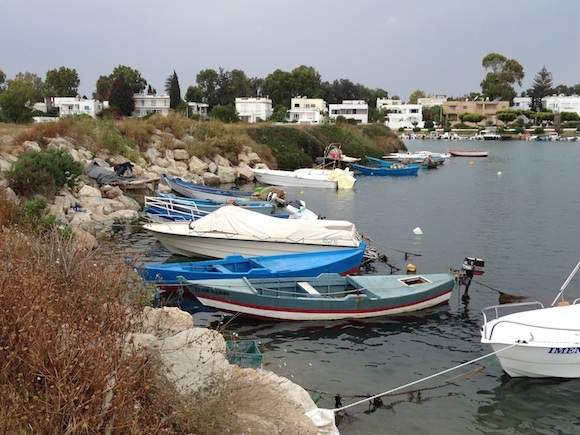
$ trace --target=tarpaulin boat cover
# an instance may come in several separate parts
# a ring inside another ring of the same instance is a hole
[[[159,232],[195,236],[238,239],[243,240],[273,241],[328,245],[340,247],[358,247],[360,243],[360,237],[354,224],[348,221],[338,220],[325,220],[281,219],[258,213],[238,207],[223,207],[205,216],[192,222],[179,222],[168,224],[148,224],[151,229]]]

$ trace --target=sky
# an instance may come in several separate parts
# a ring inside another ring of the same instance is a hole
[[[278,69],[289,72],[302,65],[313,67],[325,82],[346,79],[372,89],[380,88],[408,102],[410,93],[418,89],[429,95],[461,96],[482,90],[480,84],[487,72],[481,65],[486,54],[497,53],[522,64],[525,75],[522,87],[514,87],[518,94],[532,87],[534,78],[544,66],[552,73],[553,85],[580,85],[580,57],[578,53],[580,0],[496,0],[477,1],[467,0],[296,0],[283,2],[272,0],[173,0],[169,2],[154,0],[25,0],[0,0],[0,68],[10,80],[19,72],[31,72],[45,80],[47,71],[64,67],[77,70],[80,80],[79,93],[90,98],[101,75],[110,75],[119,64],[139,70],[144,79],[160,93],[164,91],[166,79],[176,71],[183,97],[188,86],[196,85],[196,74],[205,69],[243,70],[248,77],[263,78]]]

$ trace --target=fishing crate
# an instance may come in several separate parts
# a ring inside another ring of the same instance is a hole
[[[230,364],[235,364],[243,368],[257,368],[261,366],[262,360],[262,355],[257,345],[256,340],[226,340],[226,357]]]

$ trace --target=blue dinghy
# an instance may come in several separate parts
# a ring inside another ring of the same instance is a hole
[[[277,278],[303,276],[309,276],[313,277],[323,273],[351,274],[359,271],[367,244],[361,242],[358,248],[347,249],[254,257],[246,257],[239,255],[229,256],[222,260],[214,260],[191,262],[182,262],[145,265],[137,269],[145,280],[156,283],[162,290],[176,291],[183,285],[185,280],[221,279],[232,278]]]
[[[382,176],[412,176],[417,175],[420,168],[420,164],[410,164],[394,163],[389,167],[375,167],[367,166],[351,163],[350,165],[353,171],[360,173],[363,175]]]

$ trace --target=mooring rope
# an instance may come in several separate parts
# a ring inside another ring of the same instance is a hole
[[[374,400],[386,395],[393,393],[402,389],[410,387],[417,384],[466,366],[474,363],[486,358],[488,358],[513,347],[518,345],[516,343],[500,350],[492,352],[472,360],[434,374],[418,380],[408,383],[404,385],[387,391],[373,396],[367,397],[365,399],[355,402],[351,404],[340,407],[333,409],[335,413],[349,408],[366,402],[370,400]]]
[[[397,252],[404,253],[405,255],[405,259],[407,259],[409,255],[417,256],[421,256],[423,254],[414,253],[394,248],[387,245],[381,244],[376,242],[369,237],[364,235],[361,235],[363,239],[365,239],[374,244],[386,248],[390,249]]]

